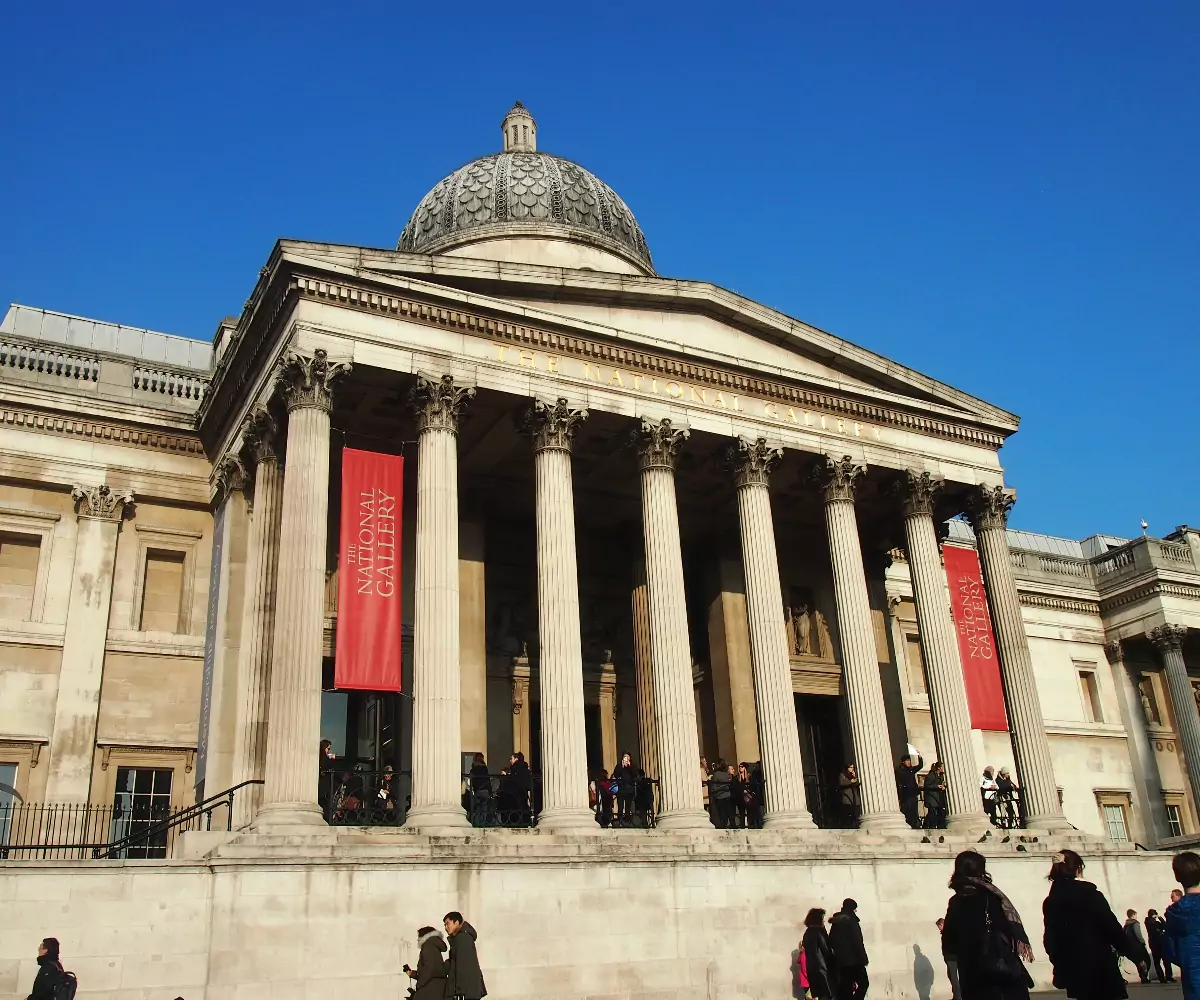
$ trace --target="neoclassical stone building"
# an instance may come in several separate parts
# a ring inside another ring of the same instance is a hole
[[[945,862],[901,817],[893,768],[910,743],[949,773],[949,846],[978,842],[988,829],[978,786],[983,766],[1011,766],[1023,793],[1037,852],[1078,830],[1108,847],[1111,885],[1140,886],[1133,841],[1151,848],[1199,832],[1200,716],[1190,670],[1200,618],[1200,533],[1181,526],[1166,537],[1060,539],[1006,530],[1013,497],[998,452],[1018,423],[1015,415],[712,284],[660,277],[633,213],[611,189],[581,166],[538,150],[536,122],[518,103],[503,120],[503,148],[450,173],[419,203],[393,251],[288,240],[277,243],[239,317],[221,321],[210,344],[13,305],[0,326],[0,778],[27,801],[112,803],[116,794],[162,795],[179,806],[253,778],[265,783],[237,799],[234,836],[195,842],[179,899],[223,900],[216,936],[254,934],[255,917],[238,909],[252,870],[276,887],[274,863],[311,864],[317,854],[362,867],[421,857],[443,836],[463,845],[451,862],[482,868],[474,908],[500,907],[486,881],[534,850],[553,868],[603,832],[633,861],[699,859],[708,887],[736,856],[772,866],[773,878],[813,880],[815,859],[875,873],[877,851]],[[405,456],[400,543],[404,616],[403,694],[334,690],[341,455],[346,446]],[[942,552],[947,545],[978,551],[1009,729],[974,729]],[[402,831],[327,831],[315,759],[320,739],[368,768],[394,767],[411,802]],[[473,835],[463,805],[463,755],[483,752],[495,771],[520,749],[540,776],[541,813],[536,833]],[[588,804],[588,775],[626,750],[659,782],[657,831],[598,831]],[[705,813],[698,758],[761,761],[766,787],[765,830],[716,835]],[[529,996],[692,989],[706,974],[686,955],[673,955],[634,987],[605,991],[606,959],[567,982],[511,971],[500,989]],[[840,770],[852,759],[862,779],[862,833],[822,833]],[[208,996],[226,996],[218,967],[231,942],[202,953]],[[870,874],[882,912],[899,928],[910,916],[883,888],[893,874]],[[890,963],[911,966],[911,943],[885,937]],[[453,890],[430,874],[420,891],[453,901]],[[327,932],[297,915],[298,939]],[[693,912],[672,895],[682,928]]]

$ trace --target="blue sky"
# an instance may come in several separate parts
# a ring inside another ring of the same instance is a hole
[[[153,4],[8,4],[0,23],[7,44],[0,65],[0,298],[203,338],[244,301],[277,236],[391,247],[420,196],[450,169],[499,145],[498,120],[517,97],[539,118],[539,146],[586,164],[623,195],[642,223],[661,273],[723,284],[1022,415],[1022,430],[1000,454],[1020,494],[1012,525],[1059,534],[1134,533],[1143,516],[1157,535],[1200,517],[1198,461],[1200,253],[1200,7],[1193,3],[963,3],[506,5]]]

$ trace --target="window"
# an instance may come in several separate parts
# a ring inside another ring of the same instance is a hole
[[[908,667],[910,691],[915,694],[926,694],[927,690],[923,660],[920,642],[918,635],[905,633],[906,658]]]
[[[1182,837],[1184,834],[1180,804],[1166,804],[1166,810],[1169,834],[1170,837]]]
[[[1084,714],[1084,718],[1086,722],[1100,723],[1104,721],[1101,706],[1096,673],[1094,669],[1079,669],[1079,674]]]
[[[180,624],[186,554],[182,552],[163,550],[149,550],[146,557],[139,628],[142,631],[158,631],[175,633],[180,631]]]
[[[1110,841],[1117,842],[1127,842],[1128,838],[1124,807],[1119,804],[1104,804],[1102,808],[1105,822],[1107,835]]]
[[[0,847],[8,844],[8,836],[13,820],[13,815],[18,799],[16,793],[16,786],[18,765],[10,763],[0,763]]]
[[[38,536],[4,533],[0,537],[0,618],[23,620],[30,620],[33,612],[40,556],[41,540]]]
[[[170,813],[173,770],[167,768],[118,767],[113,805],[111,837],[114,842],[144,831],[167,818]],[[167,851],[167,832],[163,831],[145,841],[124,849],[119,856],[130,858],[165,858]]]

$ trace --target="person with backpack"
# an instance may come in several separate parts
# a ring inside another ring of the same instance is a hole
[[[60,943],[55,937],[44,938],[39,947],[37,962],[39,969],[28,1000],[74,1000],[77,984],[75,974],[65,971],[60,960]]]

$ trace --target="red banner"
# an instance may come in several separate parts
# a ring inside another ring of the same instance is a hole
[[[336,688],[397,692],[401,690],[401,525],[403,465],[402,457],[346,448],[343,453],[339,558],[338,611],[336,627],[335,684]]]
[[[946,544],[943,551],[966,688],[972,728],[981,730],[1008,731],[1001,677],[978,554],[975,550]]]

